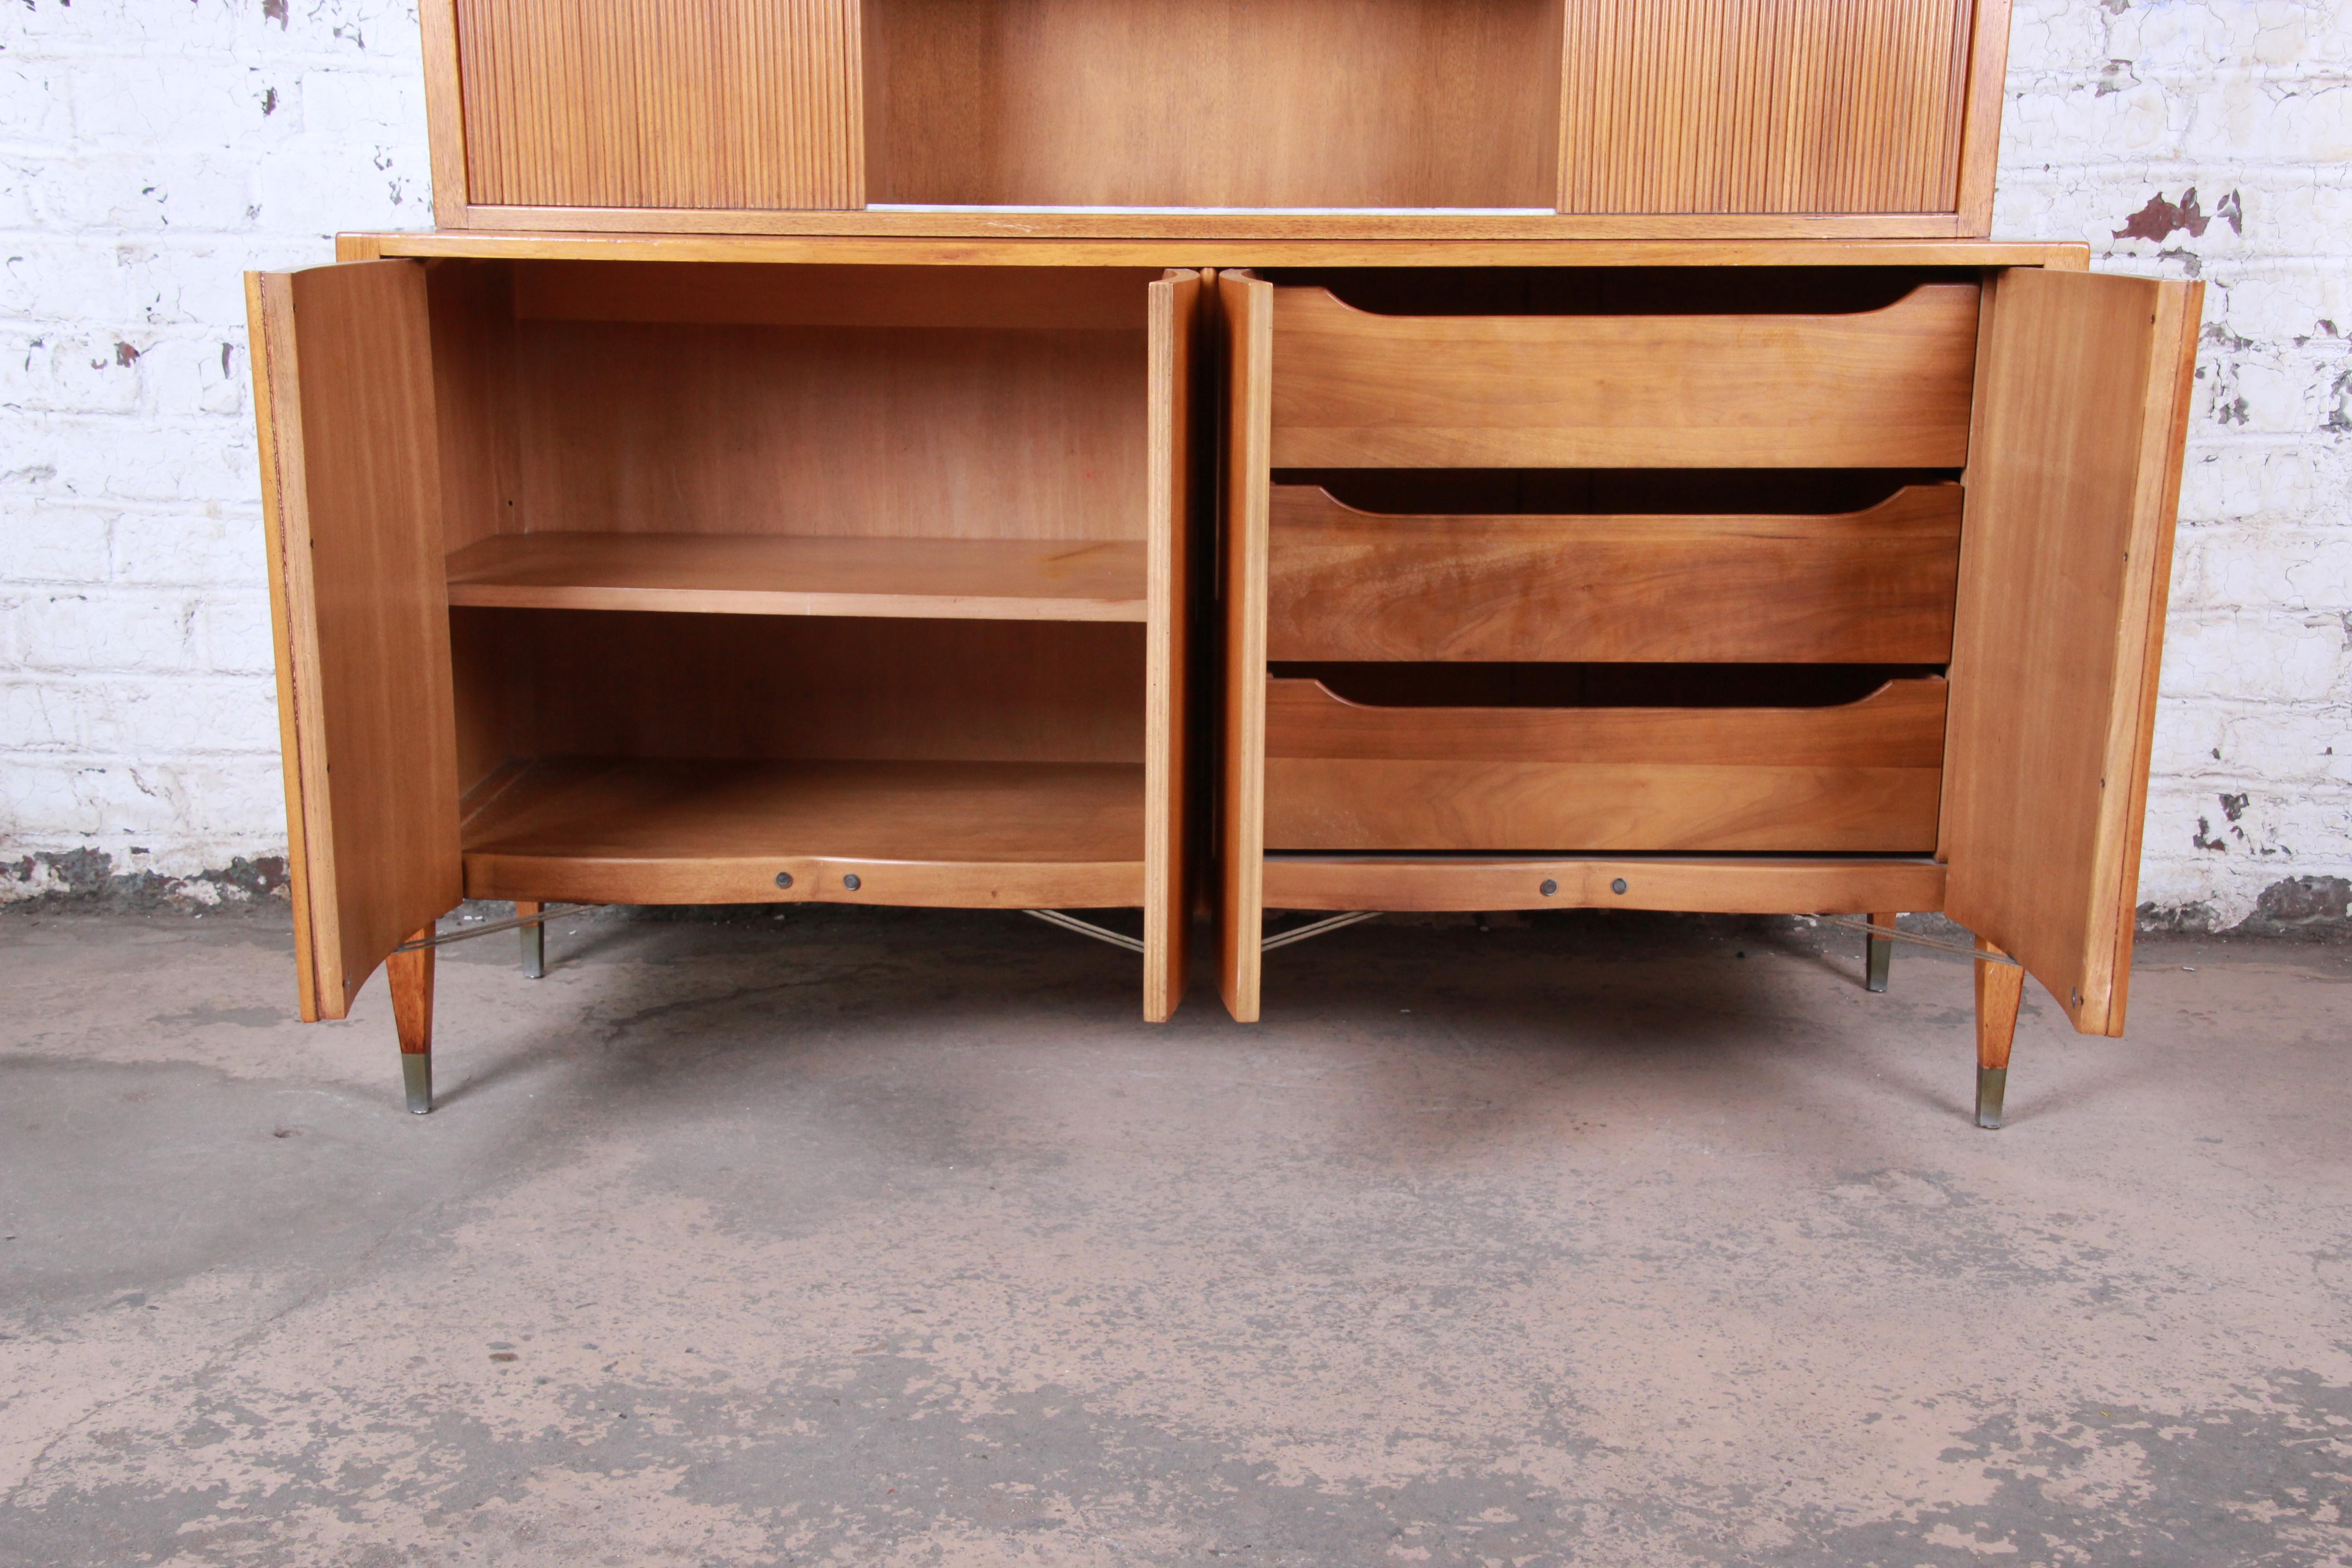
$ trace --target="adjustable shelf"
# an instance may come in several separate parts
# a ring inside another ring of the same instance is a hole
[[[466,546],[448,557],[449,603],[457,607],[634,611],[707,614],[994,620],[1145,622],[1147,550],[1142,541],[855,537],[597,532],[539,532],[492,536]]]

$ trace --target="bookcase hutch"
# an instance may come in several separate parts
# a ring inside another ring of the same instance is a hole
[[[1195,914],[1212,916],[1218,988],[1235,1019],[1257,1018],[1270,921],[1285,911],[1618,908],[1751,912],[1943,911],[1978,935],[1979,1121],[1998,1126],[2022,975],[2032,973],[2084,1032],[2122,1031],[2153,709],[2200,286],[2088,274],[2085,247],[1988,240],[2008,10],[1988,0],[424,0],[436,229],[342,236],[333,265],[248,278],[287,765],[302,1015],[333,1018],[388,960],[412,1110],[429,1109],[433,926],[457,903],[815,901],[1140,912],[1144,1016],[1178,1005]]]

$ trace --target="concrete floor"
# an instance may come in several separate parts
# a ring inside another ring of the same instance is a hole
[[[1885,997],[1861,989],[1859,937],[1756,923],[1570,916],[1508,929],[1373,925],[1274,954],[1265,1025],[1234,1026],[1203,985],[1171,1026],[1140,1025],[1129,957],[1013,916],[803,910],[724,925],[606,917],[556,927],[545,981],[521,979],[509,936],[444,950],[437,1113],[404,1113],[382,980],[343,1025],[296,1026],[284,917],[0,917],[0,1562],[11,1564],[2347,1564],[2352,1550],[2352,949],[2168,939],[2141,944],[2128,1040],[2081,1039],[2031,987],[2003,1132],[1975,1131],[1967,963],[1906,947]]]

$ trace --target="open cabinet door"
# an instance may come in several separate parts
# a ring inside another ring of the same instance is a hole
[[[1195,271],[1173,269],[1149,287],[1150,473],[1147,609],[1145,941],[1144,1015],[1148,1022],[1166,1021],[1181,1003],[1185,987],[1192,928],[1189,779],[1191,768],[1189,666],[1194,525],[1193,366],[1201,279]]]
[[[1216,279],[1223,327],[1226,386],[1217,594],[1222,642],[1217,815],[1219,987],[1232,1017],[1244,1023],[1259,1019],[1263,922],[1265,658],[1272,414],[1273,285],[1241,272],[1223,272]]]
[[[462,896],[450,651],[426,292],[423,263],[388,260],[322,267],[289,274],[247,275],[278,683],[301,1011],[304,1020],[345,1016],[351,999],[397,943],[456,905]]]
[[[2058,999],[2080,1032],[2117,1036],[2123,1030],[2158,667],[2202,285],[2020,268],[1999,275],[1988,288],[1966,491],[1940,837],[1948,869],[1947,913],[2015,958]]]

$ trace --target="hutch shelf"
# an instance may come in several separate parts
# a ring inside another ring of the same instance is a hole
[[[2006,0],[424,0],[436,221],[445,228],[864,235],[1299,237],[1973,237],[1987,233],[2008,33]]]

